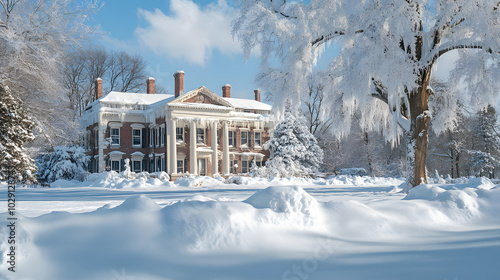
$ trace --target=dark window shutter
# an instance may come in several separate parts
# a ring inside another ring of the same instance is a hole
[[[124,171],[125,169],[124,159],[123,158],[120,162],[121,166],[120,164],[120,171]]]
[[[142,171],[146,171],[146,159],[143,159],[142,162]]]
[[[146,148],[146,144],[147,143],[146,141],[147,139],[146,134],[147,136],[146,130],[147,132],[146,128],[142,128],[142,148]]]
[[[184,161],[184,172],[187,172],[188,170],[187,158],[185,158]]]

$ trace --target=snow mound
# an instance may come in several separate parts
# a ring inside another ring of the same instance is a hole
[[[268,208],[278,213],[302,213],[306,215],[311,215],[316,212],[319,207],[319,204],[316,199],[299,187],[272,186],[262,190],[258,191],[244,202],[249,204],[258,209]]]
[[[469,185],[483,189],[491,189],[496,186],[495,185],[490,179],[483,177],[480,177],[476,178],[470,178],[468,182]]]
[[[194,177],[181,177],[177,179],[176,178],[175,185],[185,187],[198,187],[212,185],[219,185],[225,180],[221,177],[214,177],[216,178],[205,176],[198,176]]]
[[[462,190],[456,189],[445,190],[443,188],[431,185],[422,184],[411,189],[404,200],[409,200],[420,199],[430,201],[436,201],[441,203],[445,206],[441,209],[454,219],[461,216],[464,218],[476,217],[480,214],[477,190],[479,189],[466,188]],[[464,213],[459,213],[461,209]],[[467,214],[464,217],[463,214]]]
[[[135,195],[128,198],[121,204],[111,209],[114,211],[122,211],[124,212],[131,211],[152,212],[160,210],[161,207],[156,203],[152,200],[144,195]]]

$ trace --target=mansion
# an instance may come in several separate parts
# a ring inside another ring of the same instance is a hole
[[[102,79],[96,79],[95,101],[87,106],[82,115],[81,124],[85,131],[84,139],[87,152],[91,157],[89,172],[101,172],[112,170],[119,172],[124,170],[124,159],[130,159],[130,169],[135,172],[145,171],[150,172],[166,171],[173,179],[185,173],[210,176],[217,174],[227,175],[248,173],[252,165],[262,166],[269,156],[269,152],[262,147],[269,138],[269,132],[274,126],[270,105],[260,102],[260,90],[255,90],[255,100],[230,98],[231,85],[222,86],[222,97],[203,87],[184,93],[184,71],[174,73],[175,85],[174,95],[164,94],[155,94],[155,78],[147,78],[147,93],[136,93],[112,92],[102,96]]]

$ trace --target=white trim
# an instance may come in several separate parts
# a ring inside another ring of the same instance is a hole
[[[109,127],[116,128],[120,128],[124,125],[120,122],[109,122],[108,125]]]
[[[144,128],[146,127],[142,124],[138,123],[134,123],[129,126],[134,129],[139,129]]]

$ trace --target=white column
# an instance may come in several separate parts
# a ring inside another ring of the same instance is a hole
[[[230,174],[229,154],[229,150],[228,131],[228,126],[227,122],[224,122],[223,127],[223,174],[226,175]]]
[[[168,143],[167,150],[167,155],[169,164],[168,165],[168,171],[170,174],[177,173],[177,155],[176,134],[176,124],[175,120],[168,119],[167,124],[167,139]]]
[[[197,164],[197,151],[196,153],[197,145],[197,129],[195,121],[191,121],[190,124],[190,174],[198,175]]]
[[[106,148],[109,143],[106,142],[104,137],[106,130],[106,126],[102,125],[104,124],[99,123],[97,132],[98,134],[98,172],[102,173],[106,171],[105,166],[104,151],[103,153],[104,148]]]
[[[218,165],[217,146],[217,122],[213,122],[211,126],[211,147],[213,152],[212,153],[212,175],[216,174],[219,172],[218,169]]]

